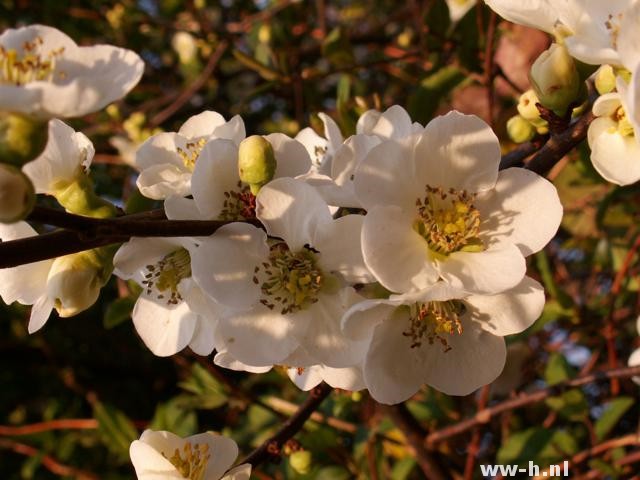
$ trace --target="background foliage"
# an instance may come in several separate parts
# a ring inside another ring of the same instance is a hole
[[[93,169],[99,192],[133,212],[158,207],[135,191],[135,171],[127,163],[127,151],[113,147],[113,137],[134,145],[159,128],[172,132],[191,115],[210,108],[226,116],[241,114],[250,133],[282,131],[292,135],[308,124],[318,127],[316,111],[330,112],[347,135],[353,132],[358,115],[367,109],[402,104],[421,124],[452,108],[477,114],[493,124],[508,152],[512,147],[504,134],[504,123],[514,112],[519,92],[528,88],[527,67],[548,44],[545,35],[501,22],[480,5],[452,26],[444,0],[378,1],[279,1],[131,0],[119,1],[0,0],[0,29],[34,23],[56,26],[81,44],[109,43],[133,49],[143,56],[147,68],[141,84],[123,102],[71,123],[92,138],[98,152]],[[451,477],[480,478],[478,463],[552,463],[574,457],[571,474],[588,478],[630,478],[640,457],[633,433],[638,427],[638,387],[627,378],[552,390],[536,400],[490,415],[483,409],[530,392],[600,370],[624,366],[637,338],[640,191],[634,186],[622,188],[605,183],[591,168],[587,147],[582,145],[556,165],[549,175],[559,189],[566,213],[558,238],[530,261],[529,272],[545,284],[548,300],[542,319],[522,334],[509,338],[509,360],[504,374],[492,385],[469,397],[448,397],[427,387],[406,404],[414,420],[409,429],[396,420],[405,410],[381,408],[365,393],[334,392],[283,455],[282,462],[262,465],[254,474],[257,479],[424,479],[419,450],[406,439],[416,434],[431,439],[424,449]],[[114,277],[95,306],[77,317],[53,320],[34,337],[26,333],[27,308],[0,306],[0,470],[4,479],[94,478],[133,479],[127,447],[143,428],[166,429],[183,436],[210,429],[233,437],[245,455],[275,431],[305,397],[279,369],[257,376],[215,368],[210,358],[199,358],[187,351],[172,358],[155,358],[138,338],[128,316],[138,291]],[[311,452],[314,460],[307,474],[292,469],[287,453],[301,447]],[[180,60],[174,35],[188,31],[198,47],[193,58]],[[478,423],[454,436],[448,428],[477,414]]]

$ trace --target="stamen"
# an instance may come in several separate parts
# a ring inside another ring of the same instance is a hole
[[[147,265],[146,270],[145,279],[142,283],[146,289],[146,293],[150,295],[156,290],[156,298],[161,300],[165,299],[165,291],[169,296],[166,302],[169,305],[177,305],[183,298],[178,290],[178,286],[181,280],[187,278],[191,277],[191,261],[189,252],[185,248],[181,248],[168,254],[154,265]]]
[[[208,444],[195,444],[193,447],[190,442],[186,442],[181,452],[176,448],[171,457],[167,457],[163,451],[162,455],[166,458],[174,465],[182,477],[189,480],[204,480],[207,464],[211,457]]]
[[[317,166],[321,166],[322,162],[323,159],[327,151],[327,147],[325,146],[314,146],[314,162]]]
[[[605,26],[607,30],[609,30],[611,45],[613,49],[617,49],[618,38],[621,30],[620,25],[624,14],[620,13],[615,16],[611,14],[608,15],[608,18],[605,22]]]
[[[413,224],[413,229],[426,240],[432,252],[445,256],[453,252],[462,250],[469,251],[479,251],[484,250],[484,246],[478,236],[480,228],[480,212],[474,207],[473,202],[476,197],[465,190],[456,190],[452,188],[446,191],[440,187],[433,187],[427,185],[424,199],[417,198],[416,203],[418,217]]]
[[[409,329],[402,334],[412,340],[411,348],[417,348],[422,346],[425,341],[431,346],[437,341],[442,344],[445,352],[452,350],[445,335],[462,334],[463,329],[460,321],[460,317],[466,310],[464,303],[458,300],[451,300],[440,302],[418,302],[409,306],[410,314]]]
[[[186,143],[185,148],[187,149],[183,149],[177,146],[177,152],[183,160],[183,164],[192,171],[194,170],[196,162],[202,150],[208,141],[204,137],[196,141]]]
[[[256,197],[251,192],[249,186],[245,185],[243,186],[241,182],[237,183],[238,190],[224,192],[225,199],[223,204],[223,208],[220,215],[220,220],[231,221],[236,221],[256,219]]]
[[[272,310],[278,306],[282,315],[293,313],[307,308],[318,301],[318,295],[324,284],[324,274],[317,266],[315,253],[306,247],[295,253],[291,252],[286,244],[281,241],[271,246],[269,260],[257,267],[254,272],[253,282],[261,285],[262,298],[259,302]]]
[[[44,42],[41,37],[37,37],[32,41],[23,43],[23,54],[19,54],[17,50],[13,49],[6,49],[0,45],[0,84],[10,84],[18,86],[37,81],[52,81],[54,77],[57,57],[61,56],[64,51],[64,47],[52,50],[45,55],[38,52]],[[66,76],[64,72],[58,72],[58,76],[63,80]]]

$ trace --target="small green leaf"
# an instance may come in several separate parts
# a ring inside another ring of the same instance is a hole
[[[184,381],[179,383],[180,387],[194,395],[191,398],[182,402],[184,407],[185,401],[194,407],[205,409],[212,409],[217,408],[225,404],[228,399],[226,391],[223,385],[216,379],[200,364],[196,363],[192,368],[191,376]]]
[[[99,424],[98,430],[103,438],[103,442],[109,449],[123,460],[129,459],[129,449],[131,442],[138,438],[138,434],[137,430],[133,424],[125,414],[111,405],[105,404],[101,402],[96,402],[93,407],[93,415]]]
[[[182,437],[186,437],[197,433],[197,416],[193,410],[184,408],[181,404],[180,397],[176,397],[164,403],[158,404],[153,418],[148,428],[155,430],[166,430]]]
[[[393,468],[391,474],[391,480],[406,480],[414,469],[416,465],[416,460],[413,458],[404,458],[396,463]]]
[[[598,420],[596,421],[594,426],[596,438],[600,441],[606,438],[609,433],[616,425],[620,419],[635,402],[634,398],[628,397],[618,397],[605,404],[605,410]]]
[[[588,404],[582,391],[578,389],[571,389],[558,396],[549,398],[546,400],[546,404],[564,418],[574,421],[578,421],[587,417],[589,410]]]
[[[559,353],[552,353],[550,356],[544,372],[544,377],[547,384],[551,386],[569,379],[575,376],[575,371],[568,363],[565,357]]]

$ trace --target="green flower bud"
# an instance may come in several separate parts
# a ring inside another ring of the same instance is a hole
[[[543,106],[552,110],[558,115],[563,116],[569,105],[578,98],[581,85],[580,76],[574,60],[569,54],[567,48],[563,45],[556,43],[540,55],[531,67],[530,78],[533,88]]]
[[[311,469],[312,463],[312,455],[310,451],[303,450],[305,451],[299,451],[292,453],[289,459],[290,464],[293,470],[298,473],[304,475],[309,473]]]
[[[596,89],[600,95],[612,92],[616,87],[616,76],[613,68],[609,65],[602,65],[598,70],[595,77],[595,85]]]
[[[520,115],[516,115],[508,120],[506,128],[507,128],[507,132],[511,140],[516,143],[523,143],[532,139],[536,133],[535,127],[528,121]]]
[[[73,316],[87,309],[94,304],[98,297],[100,290],[107,282],[112,271],[113,249],[102,248],[77,253],[57,258],[53,263],[47,279],[47,295],[55,300],[54,306],[61,317],[68,317]]]
[[[256,196],[260,188],[273,179],[277,165],[273,149],[270,143],[262,136],[255,135],[247,138],[240,143],[238,154],[238,165],[240,180],[245,183],[249,184],[252,193]]]
[[[531,89],[521,95],[517,107],[518,112],[521,116],[532,124],[537,127],[542,126],[546,126],[547,122],[541,118],[540,113],[536,105],[536,104],[540,102],[535,92]]]
[[[48,126],[46,121],[36,120],[20,114],[7,112],[0,112],[0,162],[21,166],[26,163],[38,157],[42,152],[46,146],[48,134]]]
[[[79,171],[74,180],[69,182],[64,182],[56,186],[53,190],[53,194],[60,204],[69,212],[85,216],[97,218],[110,218],[116,216],[117,212],[115,206],[98,196],[94,191],[93,181],[83,172]]]
[[[0,164],[0,222],[5,223],[13,223],[23,219],[31,212],[35,203],[36,197],[33,185],[29,178],[18,168],[5,164]]]

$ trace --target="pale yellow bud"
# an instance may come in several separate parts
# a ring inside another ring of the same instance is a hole
[[[304,475],[309,473],[311,469],[312,463],[312,455],[310,451],[303,450],[295,452],[289,457],[289,461],[291,466],[293,470],[300,474]]]
[[[595,86],[597,91],[601,95],[612,92],[616,87],[616,76],[613,68],[609,65],[602,65],[598,70],[595,76]]]
[[[172,47],[177,54],[181,63],[188,64],[196,58],[197,52],[197,46],[195,38],[190,33],[183,31],[179,31],[174,34],[171,43]]]
[[[541,54],[531,67],[530,78],[533,88],[543,106],[552,110],[559,115],[564,115],[568,106],[579,97],[581,83],[579,73],[575,62],[564,45],[555,43],[547,50]]]
[[[32,160],[39,156],[46,146],[48,134],[48,129],[47,122],[36,120],[20,114],[7,112],[0,112],[0,162],[21,166],[27,162]]]
[[[277,164],[271,143],[262,136],[255,135],[247,138],[242,141],[239,146],[238,157],[238,165],[240,180],[248,184],[253,194],[256,195],[262,186],[272,180],[275,174]]]
[[[523,143],[532,139],[536,133],[535,127],[528,121],[518,114],[508,120],[506,127],[507,128],[507,132],[512,141],[516,143]]]
[[[536,105],[540,101],[534,91],[531,89],[522,94],[519,99],[519,102],[517,106],[518,113],[525,119],[537,127],[540,126],[545,126],[547,122],[541,118],[539,110]]]
[[[0,164],[0,222],[5,223],[13,223],[23,219],[30,213],[34,206],[36,197],[33,185],[27,176],[18,168],[7,164]]]

